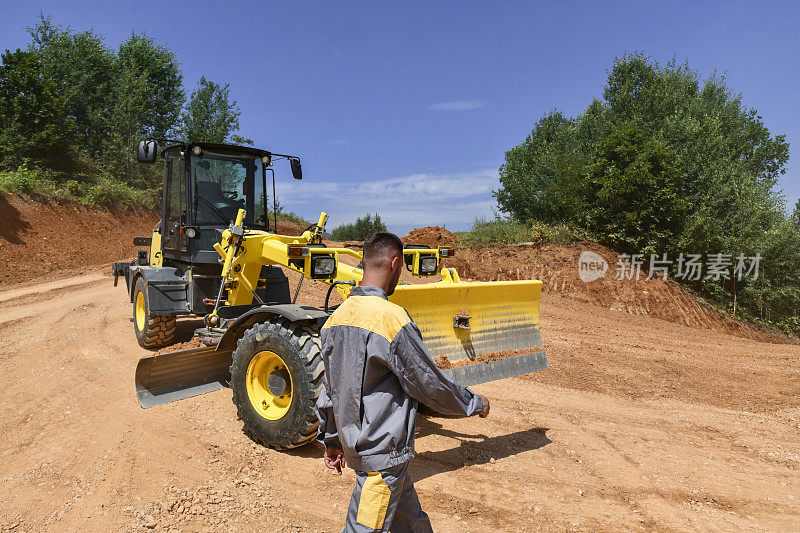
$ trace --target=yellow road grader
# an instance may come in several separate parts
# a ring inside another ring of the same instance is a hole
[[[273,213],[277,213],[274,165],[287,160],[294,178],[303,179],[299,157],[249,147],[210,143],[148,140],[138,143],[137,161],[152,164],[161,156],[165,167],[161,220],[150,237],[133,239],[140,248],[134,261],[114,264],[115,283],[123,276],[133,308],[133,326],[139,345],[154,351],[172,343],[178,316],[203,316],[205,325],[195,331],[205,347],[143,356],[136,367],[135,384],[141,406],[147,408],[228,387],[245,431],[255,441],[269,447],[288,450],[313,440],[317,426],[314,405],[322,387],[323,364],[320,355],[319,329],[335,309],[328,300],[334,289],[345,299],[362,278],[362,270],[340,260],[346,255],[361,260],[361,253],[352,249],[327,247],[323,241],[326,213],[299,235],[279,235],[276,215],[271,222],[268,205],[268,175],[272,178]],[[455,269],[441,268],[441,259],[452,255],[453,249],[408,245],[404,250],[405,267],[415,276],[440,278],[437,282],[399,285],[390,300],[404,307],[421,329],[428,350],[439,361],[449,361],[447,371],[456,382],[468,386],[547,368],[546,353],[542,351],[539,324],[540,280],[496,282],[461,282]],[[304,278],[329,285],[326,299],[316,307],[296,303]],[[303,275],[292,295],[285,268]]]

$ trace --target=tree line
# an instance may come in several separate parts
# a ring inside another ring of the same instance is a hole
[[[739,302],[737,312],[761,318],[766,307],[773,322],[789,332],[800,333],[797,305],[800,297],[800,201],[788,215],[785,197],[777,186],[789,157],[789,146],[784,135],[772,135],[755,109],[745,106],[740,95],[729,88],[725,77],[715,73],[704,79],[689,65],[671,61],[663,65],[639,52],[616,59],[609,71],[603,93],[575,118],[554,109],[539,120],[525,140],[508,151],[500,171],[500,187],[495,193],[500,208],[518,222],[541,221],[551,224],[567,224],[622,253],[673,259],[693,254],[733,261],[738,257],[760,257],[759,277],[715,276],[685,281],[685,285],[733,311],[734,302]]]
[[[187,98],[181,66],[174,52],[145,34],[133,33],[115,49],[107,45],[103,37],[91,30],[81,32],[56,25],[50,16],[42,14],[36,24],[28,29],[30,41],[26,49],[6,50],[2,53],[0,69],[0,187],[17,192],[63,195],[95,203],[140,203],[144,206],[152,206],[161,184],[162,169],[135,163],[135,142],[146,137],[175,138],[199,141],[250,144],[251,140],[238,136],[240,110],[236,101],[231,98],[229,86],[202,78]]]
[[[362,241],[371,235],[376,232],[387,231],[387,227],[378,213],[372,214],[369,213],[362,217],[358,217],[355,222],[343,224],[333,229],[331,233],[331,239],[335,241]]]

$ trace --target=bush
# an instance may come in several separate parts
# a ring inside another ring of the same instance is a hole
[[[387,231],[387,227],[382,221],[379,214],[375,213],[374,215],[368,214],[363,217],[358,218],[354,223],[341,225],[331,231],[331,240],[338,241],[362,241],[374,233],[381,231]]]
[[[494,220],[488,221],[482,218],[476,218],[470,231],[459,236],[459,242],[467,246],[486,246],[502,244],[510,244],[531,241],[531,228],[526,224],[510,220],[498,218]]]
[[[47,172],[37,168],[29,169],[24,164],[15,170],[7,171],[0,171],[0,190],[11,193],[34,196],[57,196],[58,188],[56,182]]]
[[[531,221],[524,223],[509,219],[497,218],[491,221],[481,218],[476,218],[470,231],[459,233],[459,242],[466,246],[485,246],[522,243],[527,242],[565,244],[586,238],[565,225],[550,225],[540,221]]]
[[[135,189],[124,183],[110,179],[111,178],[102,177],[95,182],[86,186],[81,196],[78,200],[89,205],[109,207],[117,206],[134,207],[146,209],[152,209],[158,205],[155,191],[147,189]]]
[[[137,189],[108,177],[80,174],[77,179],[59,180],[56,174],[38,168],[28,169],[25,164],[13,171],[0,171],[0,191],[28,196],[52,198],[75,201],[88,206],[118,207],[131,207],[152,210],[158,208],[157,191],[150,189]]]

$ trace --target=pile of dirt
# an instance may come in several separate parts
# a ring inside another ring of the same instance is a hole
[[[199,337],[194,337],[189,340],[182,342],[178,342],[162,348],[155,352],[155,355],[160,355],[168,352],[185,350],[205,347],[205,346]]]
[[[464,359],[454,363],[450,361],[446,355],[440,355],[435,358],[436,365],[443,369],[449,369],[481,363],[486,363],[520,356],[543,351],[542,347],[536,346],[529,349],[511,350],[505,350],[494,352],[490,352],[479,354],[473,359]]]
[[[298,224],[293,222],[278,220],[277,223],[278,234],[284,235],[297,236],[301,235],[306,228],[300,224]],[[272,226],[272,221],[270,221],[270,229]]]
[[[404,245],[424,245],[432,248],[436,248],[440,246],[455,246],[458,242],[458,238],[452,232],[442,227],[434,226],[412,229],[406,236],[401,238]]]
[[[146,211],[94,209],[72,202],[36,201],[13,195],[0,195],[0,282],[0,286],[7,286],[46,276],[58,272],[74,272],[88,266],[108,264],[114,261],[132,260],[137,249],[132,243],[133,236],[150,236],[155,225],[159,219],[159,213]]]
[[[462,280],[487,281],[538,279],[543,282],[543,291],[555,293],[584,302],[629,314],[650,316],[689,326],[770,342],[791,342],[789,338],[779,334],[756,329],[719,313],[701,303],[672,280],[664,280],[658,275],[648,280],[646,271],[642,269],[639,279],[617,279],[618,254],[594,242],[581,242],[567,245],[551,244],[537,244],[459,249],[455,256],[444,260],[442,265],[456,268]],[[581,281],[578,269],[580,254],[585,251],[594,252],[606,261],[608,269],[604,277],[590,282]]]

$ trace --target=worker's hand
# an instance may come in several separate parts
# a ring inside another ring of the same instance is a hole
[[[341,476],[342,468],[346,466],[345,456],[344,458],[343,450],[334,448],[326,448],[324,454],[324,462],[326,467],[330,469],[336,469]]]
[[[490,403],[489,399],[485,396],[481,395],[478,395],[481,397],[483,404],[483,408],[481,412],[479,413],[479,417],[484,418],[488,417],[490,409]]]

